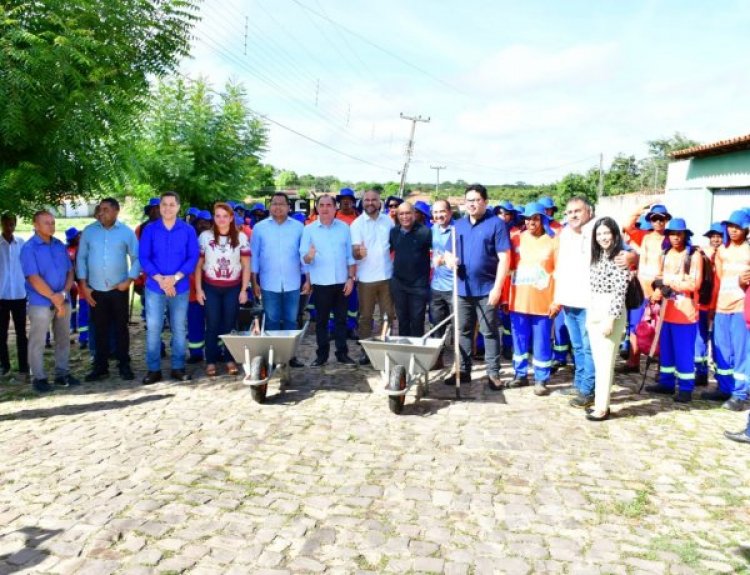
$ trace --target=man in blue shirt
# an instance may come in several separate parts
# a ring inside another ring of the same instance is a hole
[[[1,216],[2,234],[0,238],[0,375],[5,376],[9,375],[11,367],[7,342],[9,325],[12,316],[16,338],[16,343],[19,375],[28,376],[28,364],[26,328],[26,297],[25,280],[21,265],[20,253],[25,241],[14,235],[16,224],[16,217],[9,213],[5,213]]]
[[[143,379],[143,384],[151,384],[161,381],[161,335],[166,309],[169,313],[171,335],[171,378],[180,381],[187,381],[192,378],[185,372],[186,350],[186,328],[189,293],[189,276],[194,271],[200,255],[196,233],[192,226],[177,217],[180,206],[179,196],[172,191],[161,194],[159,206],[161,218],[143,229],[139,247],[139,259],[141,267],[147,278],[145,289],[147,336],[146,349],[147,373]]]
[[[356,278],[349,226],[336,218],[336,206],[333,196],[323,195],[318,198],[316,204],[318,219],[304,228],[299,251],[303,264],[307,266],[315,299],[317,352],[312,366],[321,366],[326,364],[330,351],[330,344],[327,327],[329,315],[333,310],[334,318],[334,337],[338,362],[345,364],[354,364],[353,360],[349,357],[346,338],[347,298],[353,289]]]
[[[499,390],[504,386],[499,376],[499,360],[500,344],[496,309],[500,301],[503,283],[508,272],[510,260],[510,241],[506,225],[487,208],[487,189],[480,184],[472,184],[465,189],[466,216],[458,220],[455,226],[458,270],[458,318],[460,333],[459,343],[460,351],[460,380],[467,383],[471,381],[471,352],[472,340],[478,319],[480,332],[484,339],[489,388]],[[446,261],[450,267],[456,264],[453,254],[445,253]],[[451,384],[456,381],[451,376],[444,383]]]
[[[69,372],[70,341],[69,336],[70,306],[69,297],[74,277],[73,268],[65,246],[60,240],[54,238],[55,228],[55,218],[49,211],[42,210],[34,214],[33,220],[35,235],[25,243],[21,251],[21,263],[26,282],[26,288],[29,303],[28,312],[30,324],[29,335],[29,360],[33,378],[32,386],[35,391],[43,393],[51,390],[44,367],[44,350],[47,331],[51,322],[55,346],[55,384],[65,387],[80,384]]]
[[[445,252],[452,252],[452,211],[448,200],[436,200],[432,207],[432,215],[434,222],[432,229],[432,266],[433,272],[431,282],[431,300],[430,305],[433,324],[437,325],[450,315],[452,306],[453,294],[453,272],[446,266]],[[439,369],[444,368],[442,351],[434,368]],[[435,334],[441,338],[448,326],[444,326]]]
[[[259,222],[254,227],[251,242],[251,278],[255,297],[262,300],[266,321],[265,327],[269,330],[291,330],[296,329],[301,294],[309,294],[310,286],[309,280],[301,287],[302,269],[299,258],[299,248],[304,227],[300,222],[288,217],[290,205],[286,194],[278,192],[272,196],[270,204],[270,217]],[[302,367],[295,357],[288,363],[293,367]]]
[[[110,347],[110,329],[114,326],[116,351],[120,376],[124,380],[133,380],[134,376],[130,367],[128,319],[128,296],[131,283],[138,277],[140,270],[138,259],[138,242],[133,231],[117,219],[121,207],[115,198],[106,198],[100,202],[98,220],[85,228],[80,239],[76,262],[77,277],[79,278],[81,295],[90,306],[95,338],[95,354],[93,370],[86,376],[85,381],[96,381],[107,377],[109,373],[108,362]]]

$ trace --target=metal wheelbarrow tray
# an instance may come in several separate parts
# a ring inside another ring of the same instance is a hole
[[[242,382],[250,387],[252,398],[259,403],[263,403],[266,397],[268,382],[277,370],[280,371],[280,392],[284,393],[286,385],[291,382],[290,369],[288,363],[295,355],[308,326],[309,321],[299,330],[267,330],[262,329],[260,334],[254,334],[250,331],[246,332],[235,332],[221,336],[227,348],[235,358],[242,358],[242,364],[245,375]]]

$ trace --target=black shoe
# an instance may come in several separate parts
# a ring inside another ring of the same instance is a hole
[[[538,396],[544,396],[549,395],[550,391],[547,387],[545,382],[536,382],[534,386],[534,394]]]
[[[747,407],[747,401],[743,400],[733,397],[722,404],[722,408],[733,411],[744,411]]]
[[[529,381],[527,377],[519,377],[517,376],[507,384],[507,388],[515,388],[524,387],[529,385]]]
[[[162,381],[162,375],[161,371],[148,371],[142,380],[142,385],[148,385],[156,383]]]
[[[203,361],[203,357],[201,356],[189,356],[188,360],[187,358],[187,363],[193,365],[191,364],[196,364],[204,362]]]
[[[674,388],[667,387],[660,384],[655,384],[653,385],[649,385],[644,388],[648,393],[652,393],[666,395],[674,395],[675,391]]]
[[[109,371],[99,371],[94,369],[85,376],[84,381],[89,382],[93,382],[100,381],[109,377]]]
[[[605,420],[609,419],[610,414],[610,410],[608,408],[607,411],[601,416],[594,415],[594,413],[593,412],[587,413],[585,417],[588,421],[597,422],[605,421]]]
[[[340,353],[342,354],[336,354],[337,361],[342,364],[347,365],[355,365],[356,363],[354,360],[345,353]]]
[[[318,357],[309,365],[312,367],[320,367],[326,365],[327,361],[327,359],[323,359],[323,358]]]
[[[135,375],[129,366],[124,366],[119,368],[119,376],[121,380],[127,381],[131,381],[135,379]]]
[[[62,387],[76,386],[80,385],[80,381],[76,378],[69,374],[63,376],[57,376],[54,381],[55,385]]]
[[[289,367],[294,368],[303,368],[304,364],[299,361],[295,358],[294,357],[290,359],[288,363]]]
[[[626,363],[616,367],[614,372],[621,375],[635,373],[639,373],[639,366],[631,366]]]
[[[362,351],[357,363],[362,366],[366,366],[371,365],[371,362],[368,355],[367,355],[365,351]]]
[[[468,384],[471,383],[471,372],[460,372],[459,377],[460,383],[464,383]],[[444,380],[444,384],[452,386],[455,385],[456,381],[455,372],[454,372]]]
[[[726,438],[736,442],[750,444],[750,435],[747,434],[745,430],[735,433],[727,431],[724,431],[724,435]]]
[[[186,382],[192,379],[191,375],[187,374],[184,369],[172,369],[170,375],[173,380]]]
[[[49,384],[47,378],[43,379],[37,379],[33,380],[32,385],[33,390],[39,393],[47,393],[52,391],[52,387]]]
[[[705,391],[701,393],[700,398],[701,400],[714,401],[726,401],[731,398],[731,394],[723,392],[717,389],[712,391]]]
[[[696,373],[695,380],[695,386],[701,386],[703,387],[708,385],[708,374],[700,374]]]
[[[673,400],[678,403],[688,403],[692,401],[692,392],[688,391],[678,391]]]
[[[594,404],[594,395],[585,395],[579,393],[578,395],[569,401],[569,405],[573,407],[580,408],[585,408],[590,406]]]
[[[489,389],[493,391],[501,391],[505,386],[504,382],[500,378],[499,374],[487,375],[487,380]]]

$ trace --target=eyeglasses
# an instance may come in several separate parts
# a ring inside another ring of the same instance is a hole
[[[399,204],[395,203],[388,204],[387,208],[398,208]]]
[[[656,222],[665,222],[666,220],[666,218],[661,216],[652,216],[649,221],[653,223]]]

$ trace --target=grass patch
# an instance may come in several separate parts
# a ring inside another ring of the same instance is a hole
[[[666,551],[676,554],[684,564],[693,567],[697,566],[701,557],[698,545],[694,541],[677,539],[673,534],[668,536],[659,536],[651,540],[650,545],[653,551]]]

